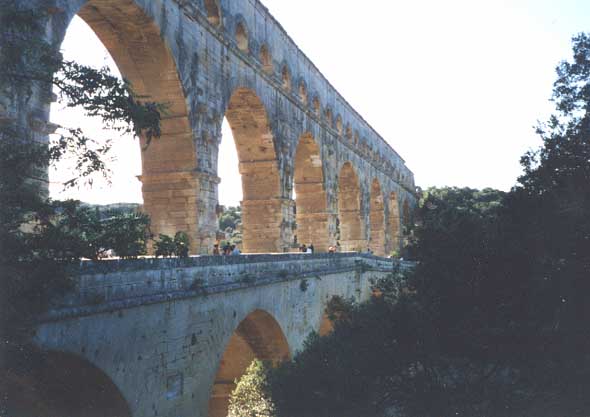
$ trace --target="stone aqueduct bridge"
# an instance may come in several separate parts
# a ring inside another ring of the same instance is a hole
[[[59,46],[72,18],[77,14],[92,27],[138,93],[169,106],[163,121],[163,135],[141,153],[144,208],[152,218],[153,232],[171,234],[181,230],[189,233],[193,253],[207,254],[216,238],[218,199],[218,150],[224,116],[232,128],[242,176],[243,250],[258,253],[288,251],[294,242],[313,243],[319,253],[338,242],[344,251],[370,247],[378,255],[399,248],[401,231],[415,204],[413,175],[396,152],[346,102],[299,49],[261,3],[255,0],[18,0],[21,4],[42,5],[51,13],[47,34],[51,42]],[[392,269],[390,261],[367,255],[346,253],[307,255],[251,255],[240,257],[198,257],[187,260],[141,260],[82,264],[76,293],[56,302],[37,330],[37,343],[52,353],[42,386],[64,391],[68,409],[85,416],[223,416],[233,381],[254,357],[276,361],[294,355],[311,331],[326,332],[330,323],[322,319],[326,301],[336,295],[364,300],[370,296],[369,279],[382,277]],[[53,129],[49,121],[52,92],[41,91],[28,101],[0,99],[0,119],[15,118],[42,139]]]
[[[375,254],[389,253],[399,245],[401,229],[415,204],[413,175],[401,158],[336,91],[313,64],[298,48],[264,6],[256,0],[43,0],[51,13],[48,35],[53,44],[59,45],[72,18],[77,14],[89,24],[110,52],[122,73],[131,82],[138,93],[170,106],[163,122],[163,136],[142,153],[142,175],[144,208],[151,217],[155,233],[173,234],[182,229],[190,234],[193,253],[209,253],[216,236],[219,176],[218,148],[221,138],[221,125],[225,116],[231,126],[240,163],[243,191],[243,250],[252,253],[284,252],[293,246],[295,235],[300,243],[313,243],[320,252],[339,242],[344,250],[372,248]],[[42,94],[30,108],[27,120],[40,135],[47,134],[51,94]],[[22,0],[34,4],[42,0]]]
[[[307,254],[250,255],[235,257],[195,257],[187,259],[87,262],[74,272],[80,282],[75,292],[56,302],[39,326],[36,338],[39,345],[49,352],[48,368],[37,383],[37,396],[25,403],[24,408],[43,403],[49,397],[54,414],[32,413],[25,415],[102,417],[153,416],[184,417],[227,416],[228,397],[235,378],[239,377],[254,358],[276,361],[289,357],[302,348],[303,342],[313,330],[323,335],[332,327],[324,312],[327,301],[334,295],[365,301],[371,294],[370,281],[384,276],[392,271],[392,261],[365,254]]]

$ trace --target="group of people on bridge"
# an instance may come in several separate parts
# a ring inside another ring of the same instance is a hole
[[[307,246],[304,244],[303,244],[299,247],[299,251],[302,253],[304,253],[313,254],[315,251],[315,249],[312,242],[309,246]]]
[[[220,248],[221,244],[218,242],[214,244],[212,254],[215,256],[234,256],[241,255],[240,249],[234,244],[227,243]],[[313,243],[309,244],[310,245],[303,244],[298,248],[300,253],[313,254],[315,253],[315,249]],[[339,243],[334,246],[330,246],[328,249],[328,253],[335,253],[341,251],[341,247]],[[373,252],[369,247],[366,252],[372,254]]]
[[[238,247],[234,244],[228,244],[224,245],[220,250],[220,243],[215,243],[214,246],[213,251],[213,255],[218,256],[234,256],[241,255],[241,252]]]

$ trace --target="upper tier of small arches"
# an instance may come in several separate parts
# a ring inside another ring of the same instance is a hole
[[[277,83],[285,94],[301,108],[342,142],[368,160],[372,161],[402,185],[409,189],[414,189],[413,174],[405,165],[403,160],[346,101],[331,85],[314,65],[297,47],[292,40],[264,6],[257,0],[246,0],[251,5],[243,5],[239,2],[227,0],[192,0],[214,30],[222,33],[240,53],[244,55]],[[264,27],[269,24],[275,26],[280,37],[274,36]]]

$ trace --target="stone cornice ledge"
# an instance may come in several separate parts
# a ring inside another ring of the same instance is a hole
[[[348,268],[330,268],[311,271],[296,275],[282,277],[276,274],[265,274],[249,282],[236,281],[208,286],[206,285],[193,290],[186,290],[174,291],[107,302],[94,305],[83,305],[75,307],[60,308],[49,311],[40,318],[39,323],[46,323],[100,314],[109,313],[155,304],[178,301],[195,298],[199,298],[221,293],[241,290],[241,289],[261,287],[288,281],[295,281],[305,279],[322,279],[318,277],[359,270],[363,272],[376,272],[385,273],[392,272],[392,268],[376,267],[362,267],[357,265],[354,269]]]

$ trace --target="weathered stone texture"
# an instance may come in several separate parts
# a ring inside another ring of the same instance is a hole
[[[240,376],[253,358],[277,361],[293,355],[312,331],[330,331],[323,313],[327,302],[334,295],[360,300],[367,300],[371,294],[370,280],[385,276],[393,268],[390,260],[357,254],[292,254],[193,258],[186,260],[149,260],[84,263],[74,274],[80,278],[76,293],[56,302],[39,327],[36,339],[41,346],[51,352],[61,352],[84,360],[104,373],[124,398],[132,416],[222,416],[227,406],[227,397],[233,386],[234,379]]]
[[[244,250],[251,252],[282,252],[292,249],[296,237],[300,243],[313,243],[320,251],[339,242],[345,249],[370,248],[376,253],[386,253],[397,247],[405,213],[397,214],[404,203],[415,206],[413,175],[401,158],[338,93],[299,49],[261,3],[254,0],[22,0],[38,7],[53,7],[47,35],[54,44],[59,45],[73,16],[77,14],[89,24],[109,50],[124,76],[131,81],[139,94],[169,106],[163,121],[163,135],[142,152],[144,207],[153,220],[155,233],[172,234],[179,230],[189,232],[193,253],[207,253],[215,240],[218,174],[225,161],[217,161],[222,121],[225,116],[232,127],[239,158],[244,195]],[[21,122],[34,128],[32,120],[38,120],[45,127],[49,112],[49,94],[38,94],[23,108],[22,99],[2,100],[4,116],[19,107]],[[380,195],[371,197],[373,184],[377,184]],[[341,187],[343,176],[355,180]],[[44,135],[47,129],[35,128]]]
[[[169,106],[162,123],[162,136],[141,152],[144,207],[152,219],[152,232],[172,235],[181,230],[189,233],[192,253],[208,253],[216,239],[219,173],[225,161],[217,161],[224,116],[232,128],[240,164],[243,190],[243,249],[247,252],[282,252],[292,250],[294,242],[313,244],[319,252],[339,244],[342,250],[368,250],[384,255],[399,248],[415,202],[413,175],[399,155],[346,102],[299,49],[258,0],[18,0],[21,4],[53,8],[46,35],[53,44],[59,45],[73,16],[78,14],[94,29],[138,94]],[[383,276],[391,270],[391,262],[366,255],[336,254],[332,255],[267,255],[215,258],[193,258],[186,261],[145,260],[82,265],[77,293],[56,304],[38,329],[37,340],[42,347],[60,354],[59,368],[80,369],[80,382],[94,371],[113,386],[100,392],[119,392],[132,416],[223,416],[233,381],[253,357],[276,361],[296,352],[313,329],[325,333],[332,327],[323,314],[326,301],[336,295],[364,300],[370,296],[369,279]],[[0,121],[16,120],[42,140],[53,128],[48,123],[52,92],[35,89],[32,98],[0,95]]]

